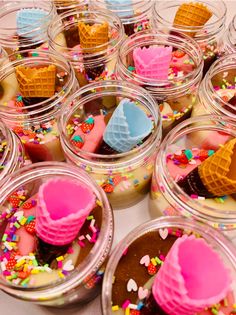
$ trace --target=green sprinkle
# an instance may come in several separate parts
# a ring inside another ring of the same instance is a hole
[[[216,315],[217,313],[218,315],[218,310],[214,308],[211,309],[212,314]]]
[[[29,277],[25,279],[21,282],[21,284],[22,286],[26,286],[30,280],[30,277]]]
[[[21,227],[19,223],[17,222],[16,223],[15,221],[14,226],[18,229]]]
[[[128,69],[130,71],[134,71],[135,69],[135,67],[129,66]]]
[[[20,101],[22,101],[22,96],[20,94],[18,97],[17,95],[17,100]]]
[[[33,51],[32,56],[35,57],[39,56],[38,52],[34,52]]]
[[[194,157],[193,156],[192,151],[190,150],[185,150],[184,153],[189,161],[190,160]]]
[[[32,262],[34,266],[38,266],[38,263],[36,259],[35,258]]]
[[[163,263],[156,255],[155,259],[157,263],[157,264],[162,265]]]
[[[214,150],[208,150],[208,156],[212,156],[215,152]]]
[[[88,222],[89,220],[93,220],[94,218],[94,216],[92,215],[90,216],[87,217]]]
[[[7,239],[7,236],[9,236],[5,233],[2,238],[2,240],[4,243]]]

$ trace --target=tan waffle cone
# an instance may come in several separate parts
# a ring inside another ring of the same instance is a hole
[[[178,25],[191,27],[191,26],[195,27],[199,27],[204,25],[211,17],[212,16],[212,12],[203,4],[199,3],[183,3],[179,8],[177,12],[176,13],[174,21],[174,26]],[[194,37],[195,33],[196,32],[186,32],[188,35]]]
[[[91,26],[83,22],[79,22],[78,25],[80,40],[80,44],[82,49],[86,50],[83,52],[88,53],[93,53],[101,51],[107,48],[107,45],[103,45],[107,43],[108,43],[108,23],[104,22],[103,24],[95,24]],[[98,47],[102,45],[104,46],[100,47]]]
[[[55,91],[56,68],[55,65],[50,65],[47,67],[37,68],[33,68],[22,66],[18,66],[16,69],[16,75],[21,93],[23,97],[43,97],[48,98],[54,95]]]
[[[204,185],[208,190],[210,192],[216,196],[220,196],[229,195],[236,193],[236,138],[235,138],[227,143],[214,154],[203,162],[198,168],[199,174],[202,181]]]

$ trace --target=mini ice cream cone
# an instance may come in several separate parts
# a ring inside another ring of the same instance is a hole
[[[65,178],[61,179],[50,179],[39,188],[38,197],[38,204],[36,210],[36,233],[39,239],[39,243],[38,254],[39,258],[45,262],[57,258],[54,255],[66,249],[75,239],[89,214],[95,206],[95,196],[89,187],[82,183],[73,181]]]
[[[104,142],[117,152],[126,152],[132,149],[141,141],[147,136],[151,133],[152,127],[152,123],[143,110],[136,105],[128,99],[123,99],[119,104],[113,114],[109,121],[104,134],[103,138]]]
[[[86,53],[94,53],[102,51],[107,48],[107,44],[109,39],[108,30],[108,23],[104,22],[103,24],[96,24],[89,26],[91,25],[86,24],[83,22],[79,22],[78,25],[80,40],[80,44],[83,52]]]
[[[136,72],[137,74],[147,78],[161,80],[168,80],[168,73],[171,59],[172,55],[172,47],[156,46],[152,46],[147,48],[146,47],[134,49],[133,56]]]
[[[229,271],[224,265],[218,253],[209,246],[204,239],[191,236],[184,235],[175,242],[166,257],[164,263],[159,270],[154,280],[152,289],[152,293],[156,302],[167,314],[174,315],[192,315],[201,312],[224,299],[230,290],[231,280]]]
[[[66,179],[52,179],[43,184],[40,188],[38,194],[38,205],[36,211],[36,230],[37,234],[41,239],[49,244],[60,246],[71,243],[75,238],[95,204],[95,197],[90,188],[83,183],[79,183]]]
[[[16,69],[16,75],[21,93],[23,97],[44,97],[48,98],[53,96],[55,92],[56,67],[54,65],[50,65],[47,67],[37,68],[33,68],[22,66],[18,66]]]
[[[174,26],[178,26],[195,27],[200,27],[204,25],[211,18],[212,14],[212,13],[204,4],[195,2],[190,2],[192,3],[184,3],[181,5],[176,13],[174,20]],[[193,37],[195,36],[195,32],[187,32],[188,35]]]
[[[228,142],[217,151],[213,155],[209,157],[204,161],[196,168],[188,174],[185,178],[177,182],[183,189],[187,194],[192,195],[192,194],[201,196],[209,198],[216,197],[220,197],[226,195],[230,195],[236,193],[236,137]]]
[[[222,196],[231,194],[236,193],[236,138],[227,143],[214,154],[202,163],[199,167],[199,174],[202,181],[204,185],[210,192],[216,196]]]

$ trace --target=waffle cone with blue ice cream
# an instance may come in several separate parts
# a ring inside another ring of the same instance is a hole
[[[150,134],[153,126],[152,122],[147,116],[145,112],[133,102],[128,99],[123,99],[118,105],[109,121],[103,136],[103,139],[105,143],[117,152],[127,152],[131,150],[138,144],[146,137]]]

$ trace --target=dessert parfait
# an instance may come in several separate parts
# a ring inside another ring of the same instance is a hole
[[[236,253],[233,244],[220,233],[209,226],[180,217],[167,217],[154,220],[144,224],[135,229],[124,239],[119,244],[113,251],[106,268],[103,285],[102,301],[103,315],[128,315],[204,315],[219,314],[230,315],[236,312],[235,298],[236,288],[235,284],[236,274]]]
[[[34,49],[41,46],[41,48],[47,48],[47,30],[48,26],[52,19],[55,13],[54,7],[51,1],[9,1],[1,5],[0,22],[0,45],[6,50],[9,55],[16,51],[27,49]]]
[[[106,192],[110,202],[114,208],[125,208],[134,204],[141,200],[149,190],[156,152],[161,140],[161,123],[160,114],[155,105],[155,102],[149,94],[141,88],[127,82],[115,81],[106,81],[91,84],[81,89],[70,98],[63,108],[60,120],[59,127],[62,145],[67,161],[77,165],[77,166],[86,170]]]
[[[175,215],[180,214],[188,217],[192,217],[200,221],[203,221],[224,232],[232,239],[236,238],[236,180],[235,176],[236,158],[236,127],[235,122],[226,117],[210,116],[203,116],[187,120],[172,130],[163,142],[157,158],[153,177],[150,200],[150,213],[153,218],[162,215]]]
[[[155,99],[161,111],[163,130],[164,135],[176,125],[180,122],[190,117],[193,106],[195,104],[198,91],[198,87],[202,76],[202,69],[203,65],[201,49],[196,42],[189,37],[184,35],[181,37],[174,35],[169,35],[152,30],[138,33],[126,39],[122,44],[120,50],[117,68],[117,75],[119,79],[127,80],[145,88]]]
[[[225,34],[224,49],[224,53],[228,54],[236,52],[236,15],[235,15],[228,27]]]
[[[7,126],[13,130],[20,138],[25,147],[26,151],[33,162],[49,160],[56,160],[60,161],[64,160],[64,156],[60,144],[57,126],[57,120],[62,104],[70,94],[76,90],[77,84],[72,67],[63,57],[42,50],[25,50],[27,51],[18,52],[9,56],[10,61],[6,61],[0,70],[0,84],[2,91],[0,98],[0,111],[1,117]]]
[[[221,0],[214,1],[208,0],[204,1],[186,0],[187,1],[178,0],[176,1],[156,1],[153,13],[153,26],[158,28],[162,27],[163,29],[171,34],[175,34],[177,31],[188,35],[198,42],[203,52],[204,66],[204,74],[207,72],[211,64],[216,60],[221,49],[221,43],[222,37],[225,27],[226,14],[227,10],[225,3]]]
[[[103,274],[103,264],[110,250],[113,234],[113,221],[112,212],[105,194],[86,173],[73,166],[56,162],[44,162],[25,167],[6,178],[1,188],[1,206],[0,223],[1,239],[0,262],[0,288],[5,292],[16,298],[40,304],[52,306],[60,306],[75,302],[84,303],[95,297],[99,290]]]
[[[120,17],[125,30],[125,34],[128,36],[140,31],[150,29],[150,20],[152,13],[152,4],[153,6],[152,0],[141,1],[139,0],[99,0],[95,2],[91,0],[91,6],[92,6],[104,9],[105,8],[113,12]]]
[[[24,160],[24,152],[23,147],[18,137],[11,131],[0,121],[0,183],[7,175],[12,173],[24,165],[25,161]]]
[[[211,114],[224,115],[236,121],[236,54],[231,54],[223,57],[217,60],[211,67],[209,71],[202,82],[199,91],[199,103],[195,104],[192,114],[192,117],[199,115],[207,114]]]
[[[81,87],[93,81],[105,80],[114,77],[114,70],[117,59],[118,49],[124,34],[123,27],[119,18],[112,12],[106,10],[92,11],[94,10],[83,11],[78,8],[62,14],[53,21],[50,26],[48,31],[50,40],[49,44],[51,49],[65,56],[72,64],[75,70],[76,76]]]

